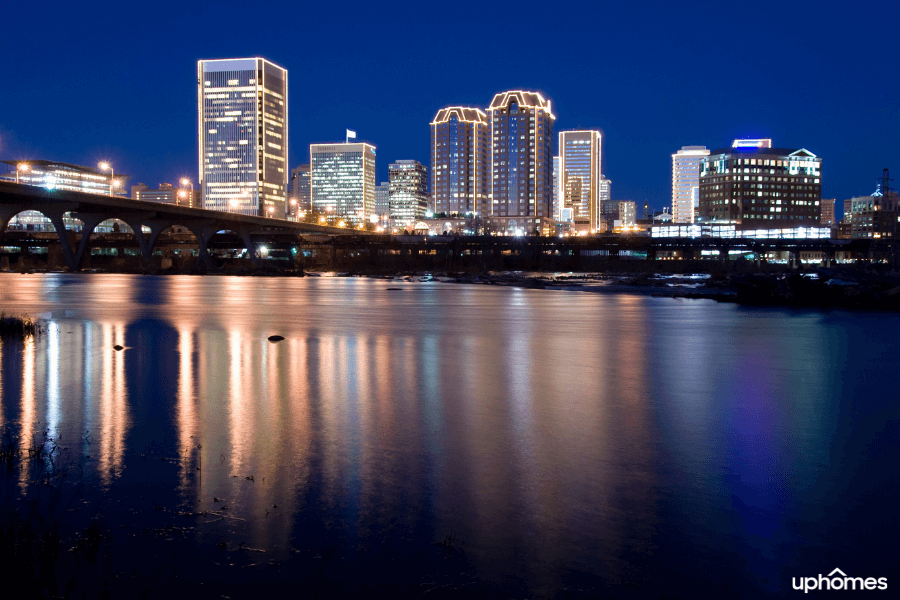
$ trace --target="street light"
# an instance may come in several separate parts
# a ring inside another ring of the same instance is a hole
[[[183,187],[190,185],[190,198],[188,202],[188,206],[192,206],[193,202],[193,184],[191,180],[187,178],[181,178],[180,182]],[[184,198],[186,197],[183,193],[179,193],[179,197]]]
[[[99,163],[98,166],[100,170],[109,170],[111,174],[109,188],[109,196],[113,196],[113,190],[112,192],[114,177],[114,171],[112,165],[109,163],[104,161]]]
[[[16,165],[16,182],[18,185],[19,181],[19,174],[20,170],[26,172],[30,170],[30,166],[26,163],[20,163]]]

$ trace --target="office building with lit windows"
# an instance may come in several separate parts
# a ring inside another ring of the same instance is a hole
[[[309,164],[303,164],[291,170],[291,174],[288,193],[289,201],[288,211],[292,214],[307,213],[311,208],[311,192],[310,185],[311,169]]]
[[[19,160],[17,161],[0,161],[7,166],[7,174],[2,178],[7,181],[17,181],[22,184],[42,187],[51,190],[59,190],[108,195],[125,196],[125,182],[129,179],[129,175],[107,173],[96,168],[46,160]]]
[[[432,176],[432,209],[436,214],[444,213],[448,215],[483,212],[488,199],[489,143],[490,126],[485,113],[481,109],[462,107],[450,107],[439,110],[431,124]]]
[[[376,149],[373,145],[365,143],[336,143],[332,144],[310,144],[311,168],[311,200],[312,208],[325,214],[330,222],[344,221],[347,225],[355,227],[360,225],[375,213]]]
[[[7,174],[0,176],[3,181],[17,182],[23,185],[37,186],[50,190],[70,191],[124,197],[125,183],[131,176],[123,174],[113,174],[96,168],[40,159],[33,160],[0,161],[7,166]],[[55,231],[51,221],[39,211],[25,210],[14,216],[8,224],[9,230]],[[67,229],[80,230],[80,224],[67,214],[64,218]],[[98,227],[95,231],[99,233],[109,231],[108,227]]]
[[[551,234],[553,228],[552,187],[553,131],[555,119],[551,109],[551,102],[538,93],[523,91],[509,91],[496,94],[487,110],[488,119],[491,125],[491,160],[490,211],[486,211],[492,230],[507,233],[520,232],[530,234],[537,231],[545,235]]]
[[[819,226],[821,195],[821,171],[822,159],[806,149],[771,148],[771,140],[735,140],[731,148],[719,149],[700,159],[699,188],[699,212],[697,222],[705,224],[733,224],[742,229],[757,229],[815,227]]]
[[[377,218],[379,227],[390,227],[390,184],[387,182],[380,182],[375,189],[375,206],[374,213]]]
[[[427,168],[416,160],[400,160],[389,165],[389,191],[390,221],[392,227],[412,227],[416,222],[424,217],[427,209],[428,202],[427,183]]]
[[[600,227],[601,205],[601,132],[594,130],[582,130],[580,131],[563,131],[559,133],[559,159],[558,176],[559,194],[561,195],[560,210],[569,215],[577,230],[596,232]]]
[[[198,61],[199,174],[204,208],[284,219],[287,207],[288,169],[288,82],[286,70],[262,58],[244,58],[240,59],[204,60]]]
[[[684,146],[679,151],[672,155],[672,207],[673,223],[680,224],[691,224],[695,222],[697,212],[699,208],[699,183],[700,161],[702,157],[709,155],[709,150],[704,146]]]

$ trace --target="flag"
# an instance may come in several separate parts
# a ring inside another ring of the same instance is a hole
[[[346,138],[349,139],[356,139],[357,135],[356,132],[348,129],[346,131]]]

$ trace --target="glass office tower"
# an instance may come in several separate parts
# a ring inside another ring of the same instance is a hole
[[[204,208],[251,215],[281,218],[285,216],[288,182],[288,109],[287,70],[261,58],[202,60],[198,62],[199,169]]]
[[[399,160],[389,166],[389,189],[390,219],[392,227],[407,227],[411,230],[417,221],[423,218],[427,209],[428,200],[427,185],[427,168],[416,160]]]
[[[562,200],[560,204],[561,210],[571,209],[572,221],[583,228],[595,232],[600,228],[601,172],[601,132],[594,130],[564,131],[559,133],[559,191]]]
[[[344,220],[346,224],[357,227],[375,213],[375,184],[376,178],[375,147],[365,143],[339,143],[335,144],[310,144],[311,166],[311,197],[312,207],[326,215],[330,222]]]

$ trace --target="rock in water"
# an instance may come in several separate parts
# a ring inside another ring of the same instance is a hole
[[[277,342],[281,341],[285,339],[283,336],[277,335],[273,335],[266,338],[271,342]]]

